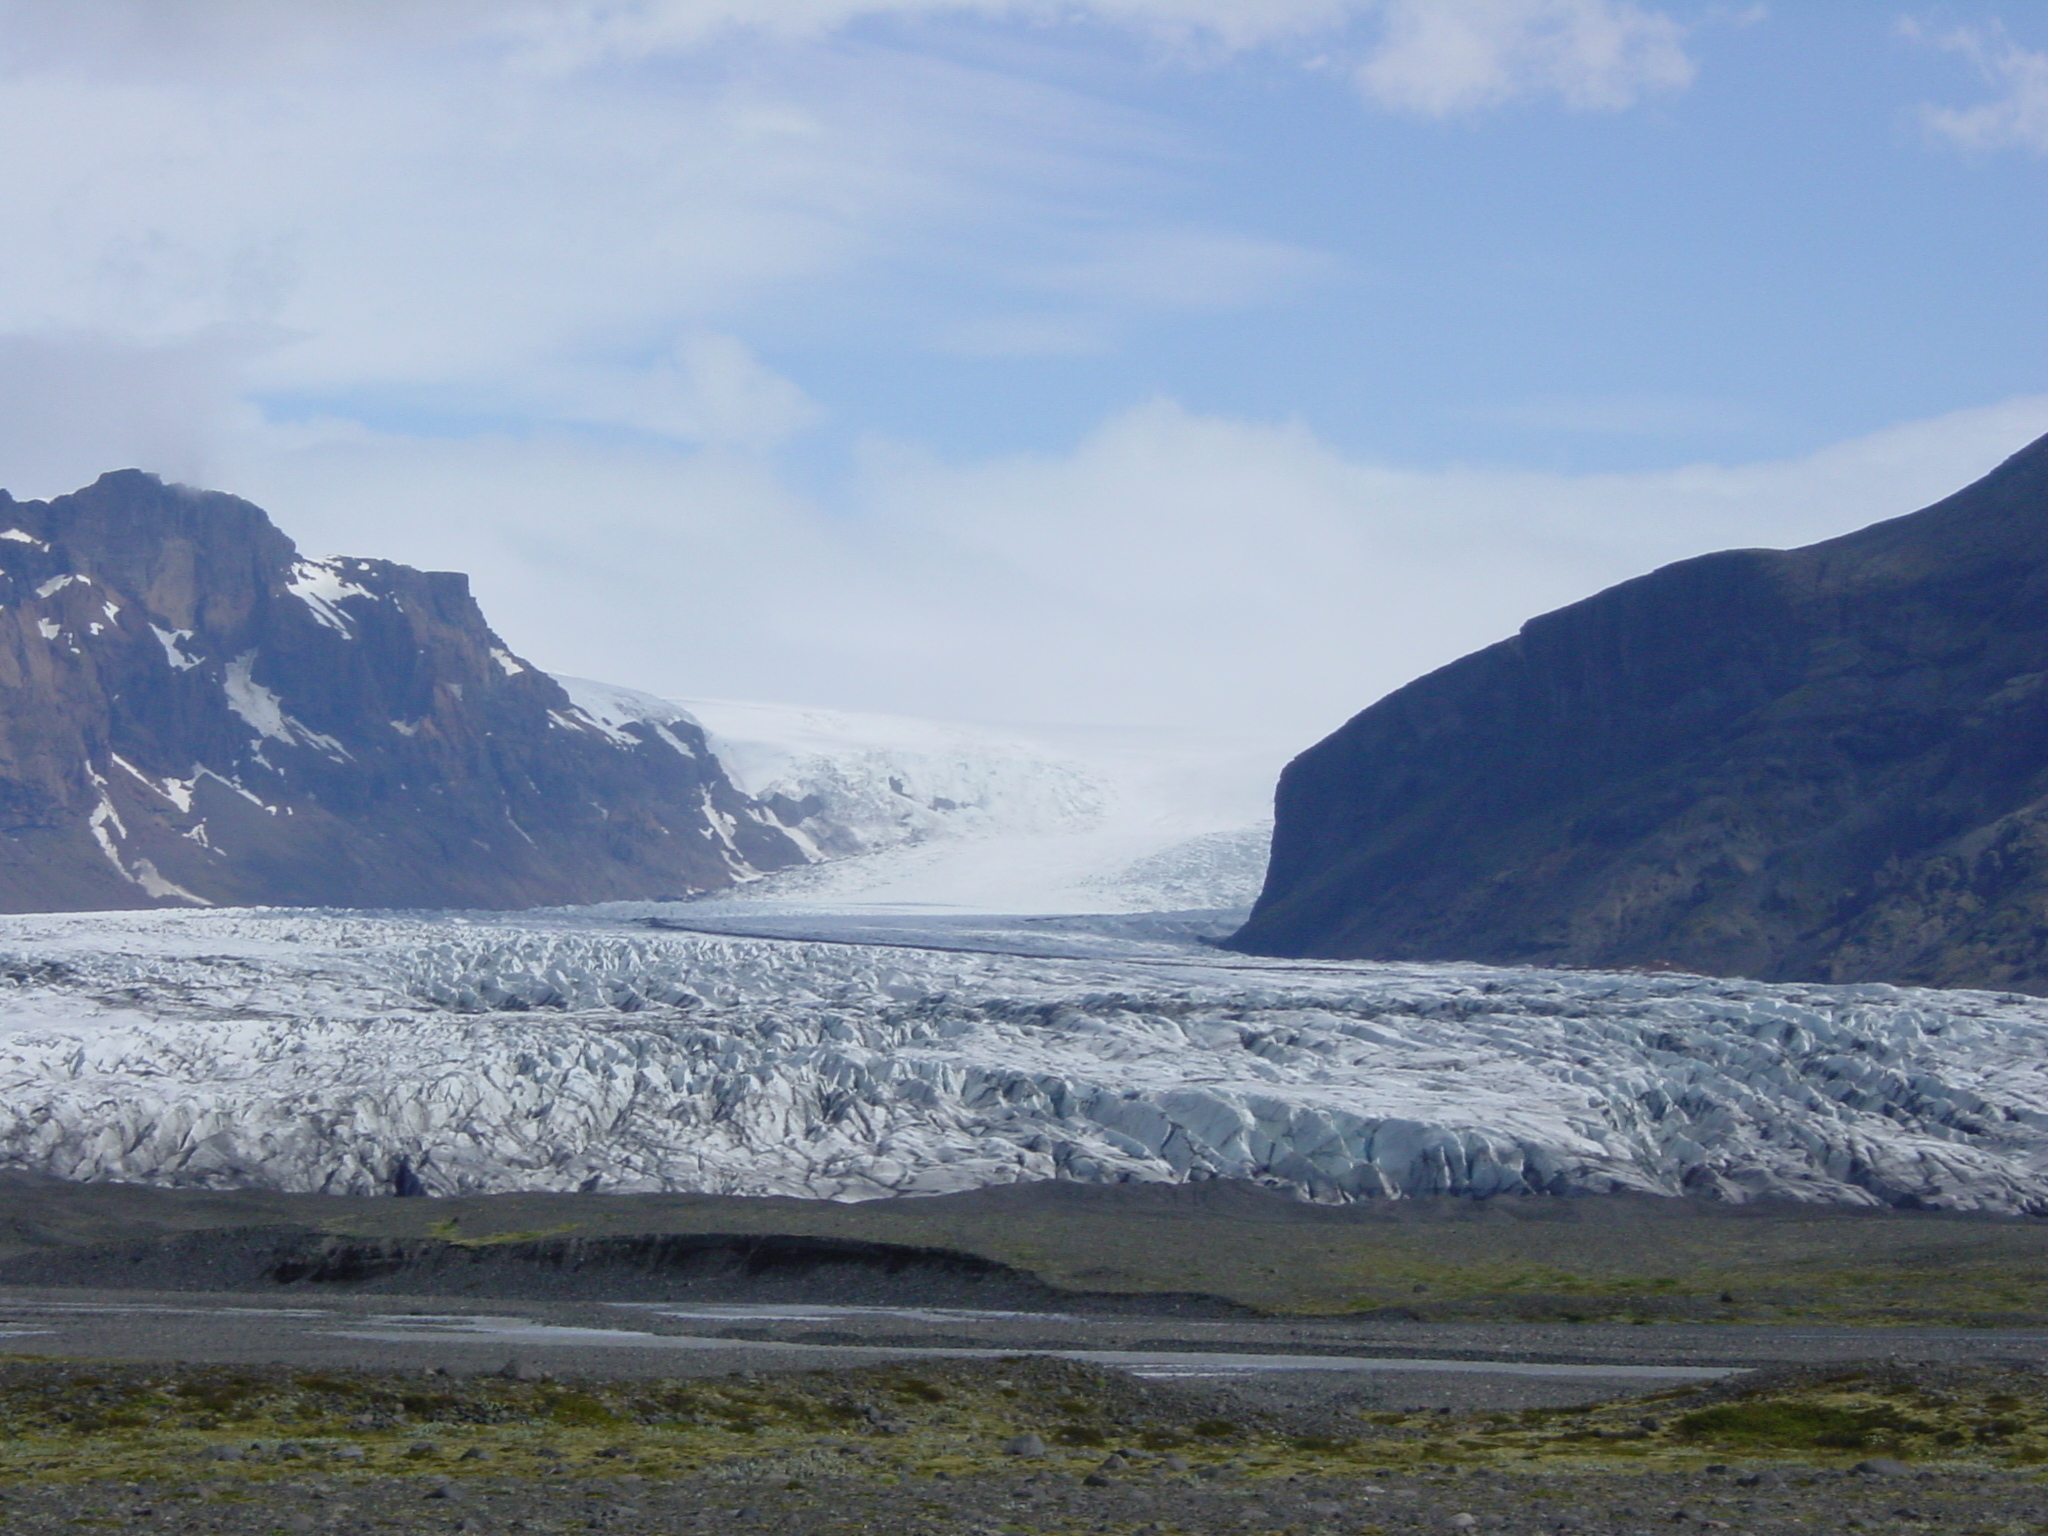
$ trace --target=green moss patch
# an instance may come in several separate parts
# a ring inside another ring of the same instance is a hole
[[[1354,1445],[1349,1436],[1319,1439],[1285,1418],[1220,1421],[1207,1401],[1079,1363],[1024,1357],[1009,1361],[649,1381],[542,1381],[368,1372],[144,1366],[79,1366],[24,1359],[0,1361],[0,1484],[105,1479],[252,1482],[309,1475],[589,1475],[735,1475],[751,1479],[1092,1468],[1112,1450],[1156,1462],[1183,1448],[1188,1468],[1229,1460],[1270,1471],[1312,1470]],[[1048,1447],[1045,1456],[1020,1459],[1003,1448],[1033,1434]]]
[[[1681,1416],[1673,1427],[1678,1438],[1716,1445],[1795,1450],[1816,1449],[1863,1450],[1878,1444],[1893,1446],[1906,1437],[1940,1435],[1940,1423],[1908,1417],[1889,1404],[1858,1406],[1791,1400],[1716,1405]]]
[[[1873,1455],[1931,1464],[2022,1467],[2048,1462],[2048,1376],[2026,1370],[1886,1366],[1807,1368],[1759,1372],[1704,1388],[1675,1390],[1578,1409],[1530,1409],[1514,1415],[1376,1414],[1367,1420],[1379,1437],[1402,1444],[1388,1458],[1442,1462],[1608,1466],[1693,1466],[1734,1457],[1844,1466]]]

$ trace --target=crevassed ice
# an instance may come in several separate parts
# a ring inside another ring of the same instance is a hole
[[[1436,965],[1270,963],[1104,932],[1067,957],[1006,952],[999,930],[976,930],[977,951],[637,931],[599,913],[490,921],[271,911],[0,918],[0,1044],[0,1161],[71,1178],[369,1192],[405,1157],[440,1191],[603,1188],[862,1198],[1046,1178],[1098,1181],[1247,1177],[1318,1200],[1433,1193],[1641,1190],[2016,1211],[2048,1209],[2048,1005],[2000,995]]]

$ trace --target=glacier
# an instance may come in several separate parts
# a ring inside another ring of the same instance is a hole
[[[1134,912],[1166,908],[1250,905],[1263,881],[1274,779],[1296,745],[1201,730],[1148,732],[1044,726],[1019,730],[791,705],[661,697],[599,681],[556,675],[584,717],[625,744],[638,744],[623,728],[641,724],[662,740],[676,721],[703,729],[708,746],[734,784],[761,802],[814,862],[746,883],[741,895],[777,903],[992,913]]]
[[[401,1158],[438,1194],[530,1190],[689,1191],[856,1200],[1051,1178],[1097,1182],[1246,1179],[1325,1203],[1394,1196],[1633,1191],[2025,1212],[2048,1212],[2048,1002],[2014,995],[1478,966],[1269,961],[1211,948],[1239,913],[1031,917],[888,914],[725,900],[482,915],[225,909],[0,917],[0,1164],[72,1179],[358,1193],[386,1190]]]

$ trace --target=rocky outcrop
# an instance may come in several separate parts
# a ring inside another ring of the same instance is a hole
[[[201,904],[514,907],[707,891],[805,858],[768,812],[730,783],[690,723],[605,725],[579,710],[555,681],[511,653],[486,625],[463,576],[362,559],[305,560],[253,504],[125,471],[51,502],[17,502],[0,491],[0,910],[17,912]]]
[[[1280,782],[1272,857],[1264,892],[1233,947],[1275,955],[1672,967],[1769,979],[1906,982],[2048,993],[2048,438],[1937,506],[1805,549],[1730,551],[1673,565],[1531,622],[1517,635],[1394,692],[1289,765]]]
[[[488,1295],[494,1298],[778,1302],[1050,1309],[1098,1299],[1056,1290],[1033,1276],[971,1252],[824,1236],[765,1233],[660,1233],[614,1237],[541,1237],[468,1241],[422,1238],[339,1237],[309,1227],[220,1228],[132,1242],[26,1253],[0,1263],[0,1277],[9,1283],[162,1290],[265,1291],[281,1286],[405,1295]],[[1235,1308],[1214,1301],[1205,1310],[1226,1315]],[[1101,1298],[1114,1311],[1120,1298]]]

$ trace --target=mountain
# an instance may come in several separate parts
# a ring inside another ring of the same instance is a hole
[[[1234,947],[1272,955],[1678,968],[1775,980],[1886,981],[2048,993],[2048,438],[1931,508],[1802,550],[1733,550],[1675,564],[1528,623],[1519,634],[1401,688],[1295,760],[1280,778],[1269,878]]]
[[[462,576],[364,559],[306,560],[255,505],[124,470],[48,503],[0,497],[0,911],[38,911],[209,904],[500,908],[713,891],[808,857],[768,810],[729,782],[695,725],[603,724],[583,713],[553,679],[512,654],[488,627]]]

